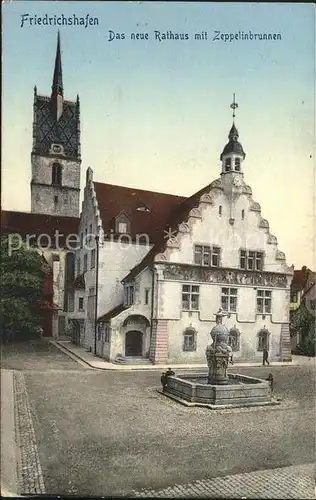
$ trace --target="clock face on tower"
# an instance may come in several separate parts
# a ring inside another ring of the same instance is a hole
[[[237,187],[239,187],[241,184],[241,179],[239,177],[235,177],[233,181],[233,184]]]
[[[61,153],[61,149],[62,149],[60,145],[55,145],[57,144],[53,145],[53,152],[56,153]]]

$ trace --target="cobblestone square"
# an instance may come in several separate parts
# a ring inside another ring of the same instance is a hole
[[[44,355],[42,345],[39,353],[20,350],[15,356],[3,354],[3,368],[20,365],[20,370],[15,372],[15,396],[17,424],[19,429],[22,470],[20,476],[21,492],[28,493],[95,495],[122,495],[133,496],[235,498],[281,498],[284,491],[292,491],[290,498],[312,498],[312,464],[315,458],[315,430],[314,365],[271,367],[275,380],[276,393],[283,401],[279,407],[238,409],[215,411],[199,407],[188,408],[159,394],[160,372],[100,371],[85,368],[51,346]],[[265,367],[241,367],[237,369],[242,374],[263,377],[267,372]]]

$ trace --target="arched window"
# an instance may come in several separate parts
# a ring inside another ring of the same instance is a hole
[[[269,339],[270,333],[265,327],[259,331],[257,335],[258,337],[258,346],[257,351],[263,351],[263,349],[265,349],[269,350]]]
[[[233,327],[229,332],[228,342],[230,347],[231,347],[233,352],[236,352],[240,350],[240,331],[235,327]]]
[[[244,219],[245,215],[245,210],[242,210],[241,215],[242,219]]]
[[[219,206],[219,214],[221,217],[222,213],[222,206]]]
[[[62,168],[60,164],[58,163],[54,163],[52,167],[52,184],[54,185],[61,186],[62,182]]]
[[[196,351],[196,341],[197,333],[195,329],[191,327],[184,329],[183,336],[183,351]]]
[[[227,172],[231,171],[231,158],[226,158],[225,161],[225,172]]]
[[[235,171],[240,171],[240,158],[235,158],[235,163],[234,161],[235,165]]]

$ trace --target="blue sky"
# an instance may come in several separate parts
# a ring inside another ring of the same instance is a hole
[[[286,254],[289,264],[314,266],[313,202],[315,122],[315,10],[311,4],[119,2],[24,2],[3,3],[3,86],[2,205],[5,209],[30,211],[30,195],[33,86],[37,85],[38,93],[50,95],[56,44],[57,26],[21,26],[21,14],[38,15],[90,16],[98,18],[98,26],[64,26],[60,27],[65,98],[73,100],[78,92],[81,100],[82,186],[87,166],[92,166],[96,180],[111,183],[185,195],[190,195],[217,177],[220,171],[219,156],[226,141],[232,119],[230,105],[234,91],[239,105],[236,114],[236,123],[244,149],[247,155],[244,167],[245,179],[252,187],[255,199],[261,203],[263,216],[269,220],[272,232],[278,236],[280,247]],[[283,39],[268,41],[212,41],[215,30],[224,33],[280,33]],[[168,40],[160,42],[153,39],[154,30],[189,34],[190,40]],[[108,41],[108,30],[126,34],[125,40]],[[148,33],[149,40],[129,40],[132,32]],[[207,31],[208,40],[194,40],[194,33]]]

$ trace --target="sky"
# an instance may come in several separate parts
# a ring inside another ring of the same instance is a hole
[[[236,122],[241,142],[246,153],[244,168],[245,181],[252,187],[254,199],[261,204],[263,217],[269,221],[271,232],[277,236],[280,250],[286,253],[288,265],[315,267],[315,10],[312,4],[261,3],[137,2],[45,2],[21,1],[3,4],[2,151],[2,209],[30,212],[30,198],[33,88],[35,84],[39,94],[50,95],[51,89],[58,26],[31,25],[27,20],[21,28],[22,14],[39,18],[48,15],[85,17],[89,14],[95,24],[86,26],[60,26],[64,91],[65,99],[73,100],[80,94],[82,159],[81,184],[83,189],[86,167],[91,166],[96,181],[189,196],[220,176],[220,155],[225,144],[232,121],[231,101],[234,92],[237,100]],[[281,40],[214,40],[217,31],[222,35],[243,32],[281,34]],[[188,33],[188,40],[155,40],[155,32]],[[131,40],[131,33],[148,33],[148,40]],[[109,31],[126,36],[109,42]],[[195,40],[195,33],[207,32],[207,39]]]

